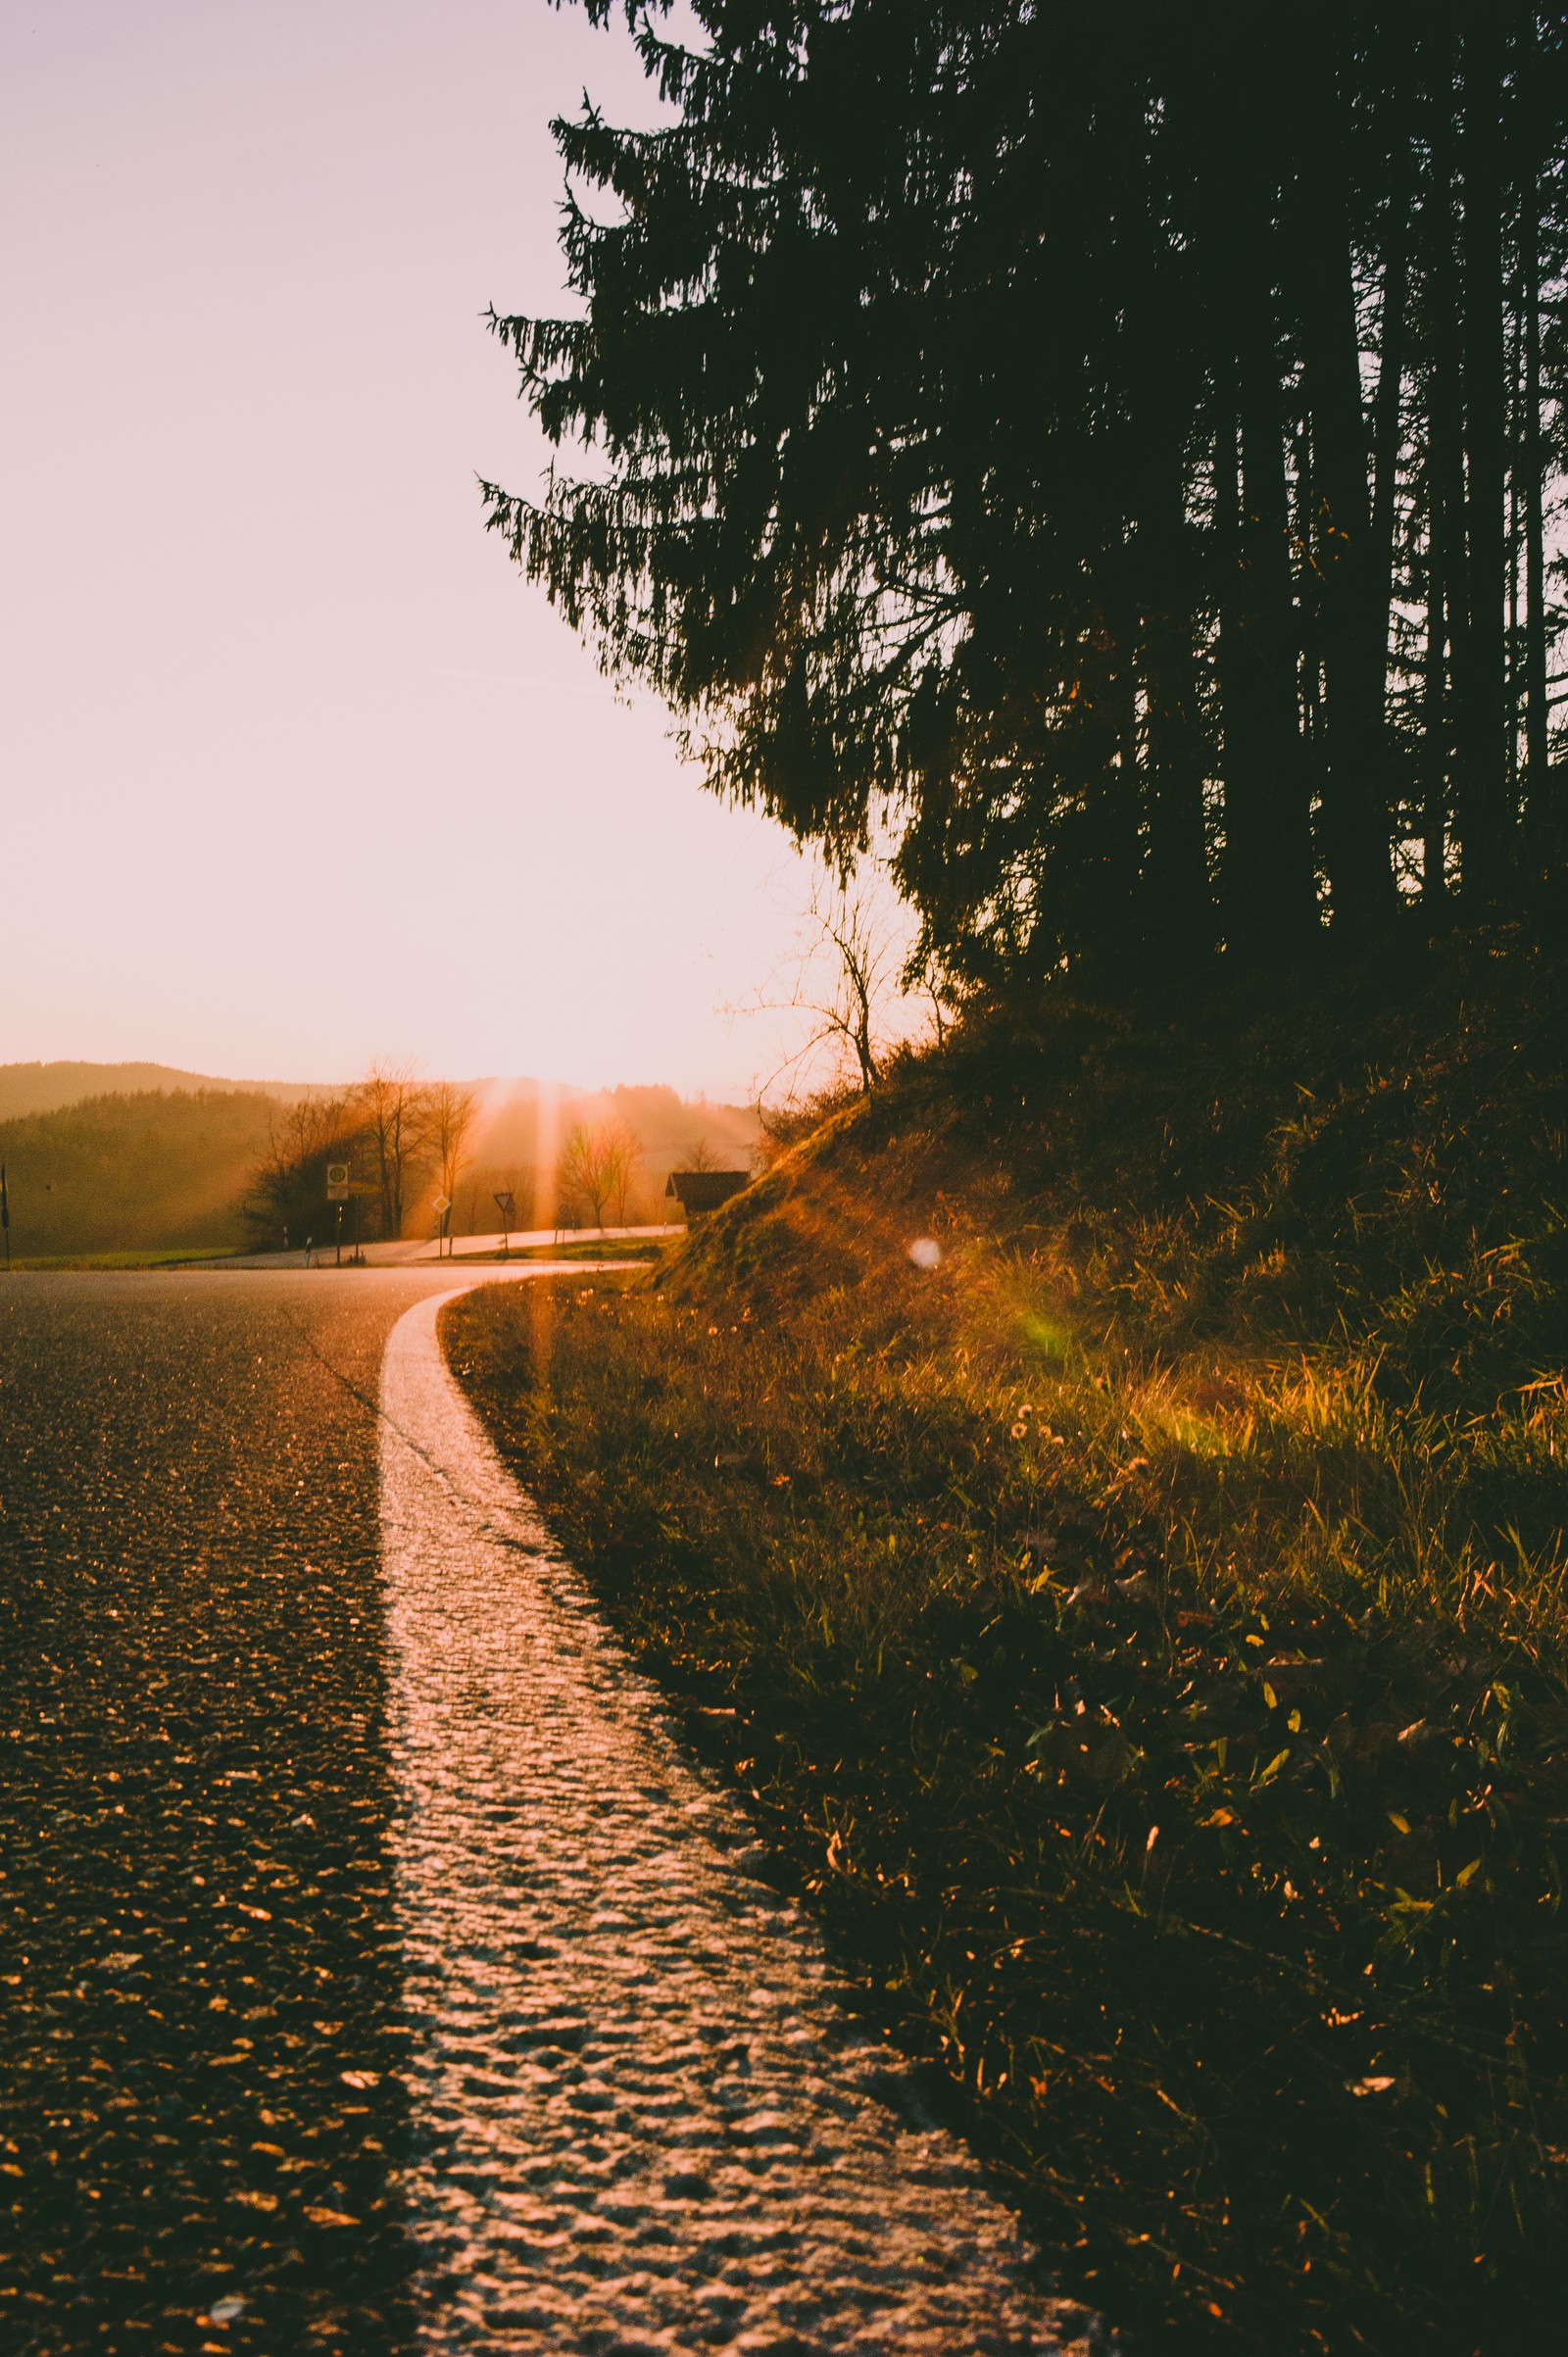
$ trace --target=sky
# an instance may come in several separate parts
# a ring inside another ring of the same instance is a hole
[[[649,121],[655,105],[625,37],[541,0],[0,0],[0,295],[5,321],[0,442],[0,1058],[145,1058],[238,1077],[351,1078],[375,1054],[415,1057],[431,1073],[533,1073],[591,1085],[666,1079],[690,1094],[742,1095],[779,1059],[777,1019],[731,1015],[787,963],[806,885],[788,839],[767,820],[719,806],[676,755],[661,706],[621,699],[483,525],[477,475],[532,491],[548,455],[482,312],[559,309],[561,168],[547,126],[588,87],[614,120]]]

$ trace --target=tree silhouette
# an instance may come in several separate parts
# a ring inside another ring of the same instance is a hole
[[[562,462],[537,502],[486,485],[490,521],[614,673],[639,678],[671,702],[715,792],[764,808],[842,863],[888,825],[928,955],[962,981],[1018,990],[1066,972],[1133,979],[1387,931],[1402,909],[1558,918],[1568,844],[1552,723],[1564,448],[1566,11],[1471,0],[1370,10],[1332,0],[1303,27],[1261,0],[1217,0],[1195,16],[1144,0],[1075,10],[1032,1],[693,0],[701,39],[678,40],[662,8],[623,10],[671,118],[657,130],[617,131],[593,107],[555,127],[569,175],[564,248],[579,318],[495,318]]]

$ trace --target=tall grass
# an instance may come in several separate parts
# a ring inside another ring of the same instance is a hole
[[[1460,967],[1417,995],[1393,989],[1269,1054],[1206,1009],[1167,1041],[1078,1013],[1036,1040],[980,1038],[940,1065],[912,1065],[877,1107],[838,1119],[642,1287],[563,1284],[468,1297],[446,1313],[453,1360],[643,1655],[686,1703],[695,1739],[734,1776],[867,1989],[954,2091],[1073,2287],[1180,2345],[1213,2336],[1269,2348],[1499,2349],[1549,2330],[1568,2285],[1568,2034],[1560,1862],[1568,1812],[1568,1694],[1564,1694],[1563,1249],[1549,1059],[1520,1063],[1508,989]],[[944,1247],[933,1275],[906,1257],[916,1233]]]

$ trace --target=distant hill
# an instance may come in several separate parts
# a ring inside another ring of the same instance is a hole
[[[252,1167],[267,1146],[274,1101],[266,1091],[220,1085],[215,1088],[108,1094],[0,1122],[0,1156],[7,1165],[13,1253],[25,1257],[97,1252],[240,1244],[246,1235],[237,1208]]]
[[[238,1210],[255,1167],[267,1150],[271,1116],[278,1102],[334,1092],[309,1084],[224,1081],[151,1064],[56,1063],[0,1065],[0,1157],[7,1163],[14,1252],[20,1257],[244,1244],[254,1241]],[[710,1164],[748,1168],[760,1132],[752,1108],[684,1100],[669,1086],[622,1087],[598,1093],[526,1078],[474,1081],[482,1105],[455,1207],[453,1233],[482,1233],[496,1226],[495,1191],[513,1190],[520,1227],[544,1224],[555,1216],[554,1159],[569,1129],[615,1119],[635,1132],[644,1152],[624,1208],[632,1221],[667,1218],[663,1190],[669,1171],[705,1154]],[[428,1233],[437,1180],[428,1169],[415,1171],[406,1233]],[[122,1085],[103,1088],[106,1073]]]
[[[0,1064],[0,1123],[34,1113],[47,1113],[91,1098],[161,1091],[245,1093],[285,1101],[325,1093],[317,1084],[238,1080],[193,1073],[152,1062],[110,1063],[57,1061]]]

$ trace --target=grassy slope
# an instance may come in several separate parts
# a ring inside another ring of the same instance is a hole
[[[1210,2335],[1272,2348],[1512,2348],[1561,2311],[1568,2079],[1560,1861],[1568,1811],[1568,1708],[1563,1680],[1565,1479],[1564,971],[1458,948],[1427,974],[1364,973],[1309,1018],[1288,991],[1245,1020],[1220,1000],[1183,1007],[1168,1027],[1064,1007],[1036,1035],[984,1031],[831,1123],[649,1279],[477,1294],[446,1312],[453,1360],[641,1653],[687,1703],[696,1737],[732,1774],[873,1995],[947,2071],[1075,2288],[1179,2345]],[[944,1247],[932,1276],[906,1257],[917,1233]]]
[[[237,1209],[253,1165],[267,1145],[273,1103],[258,1093],[222,1090],[191,1093],[152,1091],[99,1097],[57,1109],[0,1122],[0,1155],[7,1163],[14,1252],[27,1258],[241,1245],[247,1235]]]

